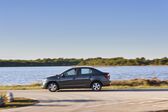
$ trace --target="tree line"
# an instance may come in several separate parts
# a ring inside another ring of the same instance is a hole
[[[104,58],[98,57],[96,58],[81,59],[69,58],[52,58],[54,59],[48,58],[41,59],[29,60],[0,60],[0,67],[12,67],[29,66],[77,66],[75,65],[83,66],[81,65],[90,66],[138,66],[155,65],[168,65],[168,58],[166,57],[158,59],[147,59],[143,57],[139,58],[131,59],[127,59],[122,57],[110,58]]]

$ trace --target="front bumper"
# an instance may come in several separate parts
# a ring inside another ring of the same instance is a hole
[[[42,87],[41,85],[42,89],[47,89],[47,81],[48,83],[47,79],[44,79],[42,82]]]

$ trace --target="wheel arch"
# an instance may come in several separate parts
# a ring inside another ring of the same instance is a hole
[[[48,88],[49,84],[54,83],[56,83],[58,87],[58,90],[60,88],[58,82],[56,81],[50,81],[48,82],[46,87]]]
[[[90,89],[91,88],[93,83],[97,82],[101,84],[101,86],[103,86],[102,82],[99,80],[93,80],[90,85]]]

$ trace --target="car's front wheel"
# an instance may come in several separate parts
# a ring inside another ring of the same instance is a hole
[[[100,91],[102,87],[102,84],[99,82],[93,82],[91,86],[92,90],[95,91]]]
[[[58,90],[58,86],[57,83],[53,82],[52,82],[48,84],[48,90],[51,92],[56,92]]]

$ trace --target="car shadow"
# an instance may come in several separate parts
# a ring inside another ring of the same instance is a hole
[[[149,112],[168,112],[168,110],[158,110],[156,111],[146,111]]]
[[[56,104],[37,104],[32,106],[38,107],[42,107],[46,106],[47,107],[66,107],[70,105],[66,105]]]
[[[103,100],[91,100],[81,99],[77,99],[75,100],[40,100],[40,103],[33,106],[42,106],[53,107],[57,106],[58,107],[64,107],[72,105],[70,104],[65,105],[63,104],[58,104],[61,103],[82,103],[95,102],[99,102]]]
[[[155,92],[160,91],[168,91],[168,89],[110,89],[98,91],[94,91],[87,89],[83,89],[77,90],[79,89],[72,89],[74,90],[70,89],[63,89],[58,91],[59,92],[143,92],[150,91],[148,92],[152,91],[150,92],[157,91]]]
[[[65,103],[69,102],[67,103],[71,102],[75,103],[73,102],[77,103],[76,102],[78,103],[79,101],[79,103],[84,102],[94,102],[103,101],[101,100],[91,100],[81,99],[78,99],[74,100],[40,100],[40,103],[52,103],[57,102],[61,103],[62,102],[67,102]]]

